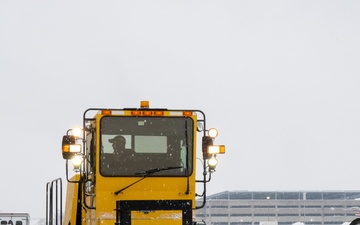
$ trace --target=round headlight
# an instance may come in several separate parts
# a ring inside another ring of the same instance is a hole
[[[72,134],[76,137],[81,137],[82,133],[82,129],[79,127],[74,127],[72,130]]]
[[[214,128],[210,128],[212,129],[209,129],[208,133],[211,138],[213,138],[217,137],[218,133],[218,130]]]
[[[214,168],[217,166],[218,162],[216,158],[212,157],[213,158],[208,159],[208,163],[209,167]]]
[[[75,155],[72,159],[71,161],[74,167],[76,167],[80,166],[83,160],[82,155]]]

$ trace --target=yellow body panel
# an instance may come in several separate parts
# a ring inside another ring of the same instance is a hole
[[[116,212],[115,214],[116,201],[121,200],[191,200],[194,207],[195,205],[195,169],[190,177],[147,177],[116,195],[115,192],[128,186],[141,179],[141,177],[103,177],[97,169],[96,174],[96,209],[96,218],[99,218],[99,224],[109,224],[113,225],[115,221]],[[181,215],[181,211],[177,210],[156,210],[158,211],[144,212],[141,213],[132,211],[131,217],[132,219],[132,224],[138,225],[147,224],[162,224],[166,225],[177,224],[182,224]],[[97,115],[96,120],[99,122],[103,115]],[[97,156],[97,168],[99,168],[100,162],[99,158]],[[194,148],[193,154],[193,158],[196,159],[196,152]],[[97,138],[97,146],[100,146],[100,138]],[[196,168],[196,160],[193,160],[193,168]],[[100,123],[97,122],[97,130],[100,130]],[[196,130],[194,130],[194,140],[196,140]],[[130,116],[131,112],[125,112],[125,114]],[[196,116],[191,117],[196,121]],[[99,155],[100,150],[98,147],[97,151]],[[169,115],[167,111],[164,115]],[[189,188],[188,193],[186,193]]]
[[[182,214],[180,210],[171,210],[167,211],[163,210],[157,210],[159,211],[141,212],[132,212],[131,215],[132,221],[134,225],[152,225],[152,224],[156,225],[162,223],[168,225],[166,224],[173,225],[181,225],[182,223]]]
[[[63,222],[64,225],[76,224],[76,214],[77,206],[78,190],[78,186],[80,186],[76,183],[74,183],[68,182],[67,187],[66,199],[65,208],[65,212]],[[79,175],[76,175],[70,179],[72,181],[79,180]]]

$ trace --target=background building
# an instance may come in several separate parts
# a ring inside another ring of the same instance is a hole
[[[344,223],[349,222],[356,218],[355,213],[359,210],[360,204],[360,191],[287,191],[265,192],[235,191],[226,191],[214,195],[208,196],[206,204],[204,208],[197,210],[196,214],[197,220],[204,220],[207,224],[222,225],[271,225],[275,224],[282,225],[291,225],[298,222],[306,223],[304,225],[332,225],[336,224],[340,225]]]

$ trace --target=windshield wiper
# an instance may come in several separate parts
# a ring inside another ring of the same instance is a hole
[[[184,168],[181,166],[178,166],[176,167],[157,168],[151,169],[141,172],[137,173],[134,174],[137,175],[142,175],[142,178],[127,186],[113,193],[116,195],[117,195],[126,189],[130,187],[144,179],[150,175],[158,172],[168,170],[179,169]]]
[[[146,176],[162,171],[168,170],[179,169],[183,168],[182,166],[178,166],[176,167],[172,167],[160,168],[156,168],[152,169],[137,173],[134,174],[136,175],[142,175],[146,177]]]

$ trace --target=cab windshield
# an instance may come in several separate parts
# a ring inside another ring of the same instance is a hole
[[[142,176],[146,175],[155,176],[190,176],[192,172],[193,153],[193,134],[194,124],[192,119],[188,117],[140,117],[118,116],[106,116],[101,119],[100,126],[100,142],[101,146],[100,153],[100,173],[104,176]],[[148,171],[152,171],[151,175]]]

